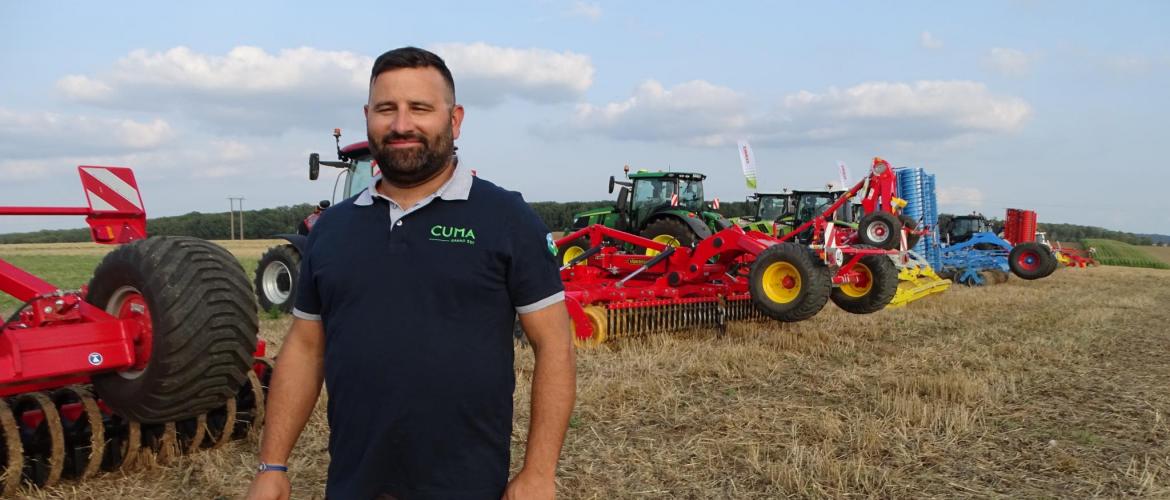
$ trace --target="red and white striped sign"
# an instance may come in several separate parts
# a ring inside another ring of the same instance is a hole
[[[677,207],[679,203],[678,193],[673,193],[670,200],[670,203],[672,207]]]
[[[144,207],[135,178],[131,169],[122,167],[86,166],[79,166],[78,169],[90,209],[96,212],[109,212],[131,214],[139,214],[144,213]]]

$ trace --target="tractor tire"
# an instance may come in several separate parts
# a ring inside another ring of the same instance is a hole
[[[1048,247],[1043,245],[1041,245],[1047,252],[1050,256],[1049,262],[1050,262],[1049,266],[1043,277],[1046,277],[1050,275],[1054,272],[1060,267],[1060,263],[1056,256],[1055,252]]]
[[[1050,274],[1056,268],[1051,264],[1056,258],[1048,249],[1039,243],[1031,242],[1025,242],[1014,246],[1008,256],[1009,264],[1012,273],[1024,280],[1033,280],[1042,278]]]
[[[901,214],[898,217],[905,229],[911,231],[917,228],[917,221],[907,215]],[[911,233],[907,233],[907,249],[909,250],[914,248],[920,240],[922,235]]]
[[[583,253],[590,248],[588,238],[579,238],[574,240],[562,248],[560,248],[558,252],[560,263],[562,267],[568,264],[570,260]],[[581,265],[585,261],[581,261],[576,265]]]
[[[828,269],[807,247],[791,242],[784,242],[769,247],[756,256],[749,273],[749,288],[754,305],[765,315],[778,321],[791,322],[805,320],[817,314],[828,301],[832,284]]]
[[[673,246],[692,247],[698,239],[694,232],[684,223],[674,218],[667,217],[655,220],[646,225],[640,233],[640,236]],[[658,251],[646,249],[645,255],[657,255]]]
[[[295,296],[299,275],[301,256],[295,245],[285,244],[269,248],[262,256],[255,271],[254,282],[255,295],[261,310],[266,311],[276,310],[282,313],[290,313],[295,305]]]
[[[142,423],[158,423],[182,420],[223,406],[224,402],[235,397],[253,364],[253,353],[257,345],[258,317],[246,275],[236,258],[219,246],[197,238],[165,236],[132,242],[110,252],[97,267],[88,286],[87,302],[119,318],[139,320],[145,336],[130,347],[136,351],[136,359],[144,362],[117,372],[108,372],[92,377],[93,386],[101,399],[123,417]]]
[[[858,235],[860,243],[881,249],[898,249],[901,243],[899,235],[902,227],[901,222],[895,215],[885,212],[873,212],[861,218],[858,227]]]
[[[881,254],[863,256],[855,266],[867,278],[864,282],[856,284],[845,284],[833,288],[829,298],[838,306],[845,311],[855,314],[870,314],[884,309],[897,293],[899,272],[893,261],[887,255]],[[854,248],[864,249],[869,247],[857,244]]]

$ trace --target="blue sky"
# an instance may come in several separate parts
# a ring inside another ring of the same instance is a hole
[[[244,196],[249,209],[329,199],[333,180],[307,181],[306,157],[315,151],[332,158],[332,128],[341,126],[345,143],[364,139],[364,86],[373,57],[402,44],[432,48],[449,60],[467,116],[459,144],[462,159],[489,180],[524,193],[530,201],[607,199],[606,179],[623,167],[701,171],[708,175],[707,196],[736,201],[747,195],[734,149],[737,138],[751,141],[760,167],[761,189],[815,188],[836,178],[836,161],[846,161],[856,178],[876,155],[898,166],[920,166],[937,175],[941,209],[951,212],[979,211],[1001,217],[1005,208],[1034,208],[1042,221],[1080,223],[1131,231],[1170,234],[1165,192],[1170,180],[1163,148],[1170,140],[1170,4],[1163,2],[978,2],[979,6],[937,2],[763,2],[753,3],[534,1],[524,2],[371,2],[362,4],[249,2],[98,2],[0,2],[0,191],[4,205],[82,205],[84,201],[74,168],[77,164],[108,164],[134,167],[150,217],[227,210],[226,196]],[[3,217],[0,232],[80,226],[78,218]]]

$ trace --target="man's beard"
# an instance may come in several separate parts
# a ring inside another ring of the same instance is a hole
[[[378,165],[383,179],[398,188],[408,188],[420,185],[434,178],[452,160],[454,151],[452,128],[449,126],[442,132],[432,139],[417,133],[402,134],[391,132],[382,137],[380,142],[374,141],[372,137],[368,137],[372,155]],[[409,139],[420,141],[420,146],[400,149],[390,148],[391,141]]]

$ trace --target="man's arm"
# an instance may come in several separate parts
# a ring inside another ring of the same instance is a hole
[[[314,408],[320,393],[324,375],[324,333],[322,322],[295,318],[277,358],[278,362],[270,383],[260,453],[261,462],[272,464],[286,464],[291,452]],[[256,476],[248,493],[248,500],[275,499],[288,499],[291,489],[287,475],[282,472],[263,472]]]
[[[531,392],[531,412],[528,439],[523,468],[508,486],[504,498],[555,498],[555,470],[575,400],[575,352],[571,341],[570,319],[563,301],[536,311],[520,315],[520,321],[535,354],[535,364]]]

